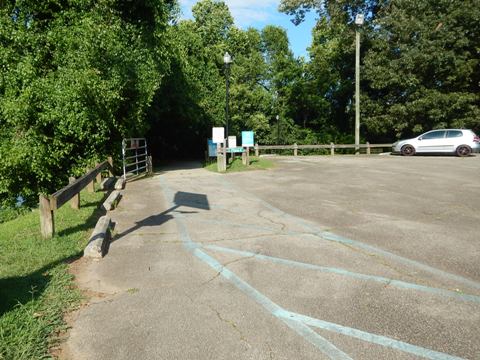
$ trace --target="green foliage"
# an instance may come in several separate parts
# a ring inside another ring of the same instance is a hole
[[[66,328],[63,318],[64,313],[76,307],[80,300],[80,295],[74,286],[73,278],[64,262],[79,255],[86,244],[91,231],[100,215],[98,208],[104,194],[81,192],[81,210],[74,210],[67,206],[62,207],[56,214],[57,235],[47,241],[41,238],[38,219],[39,215],[37,210],[25,213],[10,221],[0,224],[0,359],[38,359],[49,358],[48,351],[57,341],[56,334]]]
[[[11,205],[19,193],[33,206],[39,192],[51,193],[66,183],[68,176],[82,174],[86,165],[118,152],[121,137],[143,134],[148,127],[144,116],[163,77],[169,68],[168,47],[166,28],[172,6],[169,2],[142,0],[132,5],[131,1],[68,1],[52,0],[48,2],[20,1],[4,4],[0,10],[0,39],[3,50],[0,55],[1,78],[0,83],[0,130],[2,134],[0,149],[0,203]]]
[[[370,87],[365,98],[365,121],[371,133],[404,136],[422,132],[434,128],[462,127],[480,130],[480,62],[478,58],[480,30],[480,9],[477,2],[472,0],[468,1],[426,1],[416,2],[399,0],[386,7],[382,7],[375,22],[376,31],[371,34],[372,46],[365,57],[365,71]]]
[[[307,114],[304,126],[316,131],[332,133],[332,129],[345,133],[353,133],[354,75],[354,18],[357,13],[366,14],[366,22],[360,29],[364,65],[361,70],[362,118],[362,133],[369,141],[392,141],[395,137],[406,136],[434,128],[457,127],[480,129],[480,76],[480,63],[478,59],[480,29],[480,9],[474,0],[465,1],[355,0],[325,0],[320,2],[308,0],[281,0],[280,10],[292,16],[295,23],[302,22],[307,11],[317,11],[319,19],[313,33],[314,38],[310,51],[311,60],[306,66],[304,80],[298,84],[296,94],[311,94],[309,99],[299,109]]]
[[[52,0],[46,1],[19,0],[0,3],[0,69],[0,208],[14,207],[17,195],[22,195],[30,206],[35,205],[39,192],[51,193],[67,183],[67,177],[83,174],[85,168],[108,155],[118,156],[122,137],[146,135],[154,146],[154,158],[197,155],[205,150],[205,139],[211,136],[211,126],[226,126],[226,70],[222,57],[227,50],[234,58],[228,72],[230,83],[230,135],[240,136],[241,130],[254,130],[259,143],[323,142],[343,138],[354,131],[354,80],[355,30],[361,31],[361,110],[361,135],[371,142],[385,142],[433,128],[464,127],[480,131],[480,63],[479,59],[480,11],[474,0],[424,0],[281,0],[280,10],[294,17],[294,22],[301,22],[308,11],[316,11],[319,17],[314,29],[309,59],[295,58],[291,52],[285,29],[268,25],[262,30],[237,28],[224,1],[201,0],[192,8],[193,20],[176,20],[180,6],[174,0]],[[366,23],[358,30],[353,20],[358,12],[366,14]]]

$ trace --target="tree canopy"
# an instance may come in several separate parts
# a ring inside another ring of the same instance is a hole
[[[119,156],[121,138],[132,136],[147,136],[155,157],[202,156],[212,126],[225,126],[226,76],[230,79],[230,135],[240,135],[241,130],[254,130],[259,143],[306,143],[353,142],[354,125],[355,31],[361,33],[361,137],[371,142],[390,141],[434,128],[463,127],[480,131],[480,8],[475,0],[280,0],[279,10],[289,15],[294,23],[300,23],[309,11],[315,12],[317,19],[308,58],[296,58],[290,49],[285,29],[270,25],[260,29],[239,29],[224,1],[201,0],[192,7],[193,19],[179,20],[179,4],[174,0],[6,0],[0,2],[0,68],[0,206],[12,205],[19,194],[34,206],[39,192],[51,193],[66,183],[68,176],[80,175],[86,167],[108,155]],[[366,14],[365,24],[359,29],[353,21],[358,13]],[[223,54],[228,51],[234,59],[227,73]]]

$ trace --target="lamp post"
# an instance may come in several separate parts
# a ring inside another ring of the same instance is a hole
[[[359,28],[363,25],[364,21],[364,14],[357,14],[355,20],[355,24],[357,25],[356,32],[356,46],[355,69],[355,154],[359,155],[360,131],[360,35]]]
[[[228,148],[229,126],[229,81],[230,65],[232,62],[232,60],[230,55],[227,51],[224,55],[224,61],[226,73],[226,105],[225,109],[226,121],[226,142],[225,146]]]
[[[277,145],[280,145],[280,132],[279,119],[279,115],[276,115],[277,125]]]

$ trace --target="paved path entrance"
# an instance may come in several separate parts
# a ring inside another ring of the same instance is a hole
[[[111,214],[118,226],[108,254],[103,260],[85,264],[78,277],[79,283],[94,295],[92,303],[78,313],[67,345],[69,358],[78,359],[409,359],[424,358],[435,359],[478,358],[480,353],[480,283],[473,279],[440,269],[428,263],[410,259],[390,251],[330,232],[315,221],[308,221],[279,209],[249,192],[244,183],[235,183],[230,175],[217,175],[193,166],[189,169],[167,171],[150,179],[130,183],[119,208]],[[296,199],[288,184],[284,184],[285,198]]]

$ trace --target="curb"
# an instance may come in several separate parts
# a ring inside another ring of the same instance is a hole
[[[102,190],[102,191],[110,189],[113,185],[116,180],[116,178],[114,177],[108,177],[110,178],[106,178],[101,182],[100,186],[100,190]]]
[[[116,190],[111,193],[102,205],[103,208],[107,211],[113,210],[117,205],[120,200],[121,193],[118,191]]]
[[[125,187],[125,179],[122,177],[117,180],[116,181],[114,187],[117,190],[123,190]]]
[[[106,216],[102,216],[98,221],[93,232],[85,249],[83,256],[93,258],[102,258],[106,251],[108,243],[110,239],[110,233],[111,221],[110,217]]]

